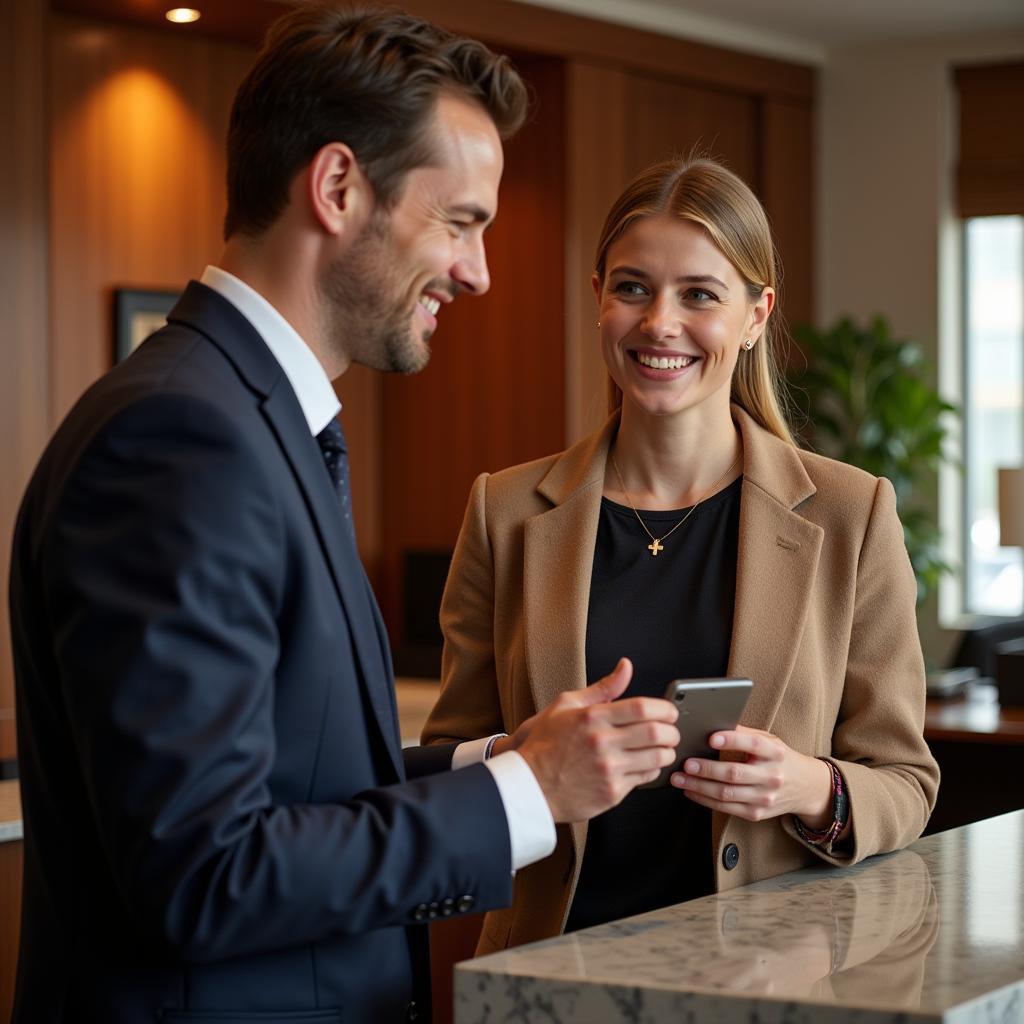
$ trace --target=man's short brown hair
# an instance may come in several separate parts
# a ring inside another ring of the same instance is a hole
[[[291,179],[326,144],[337,141],[350,146],[374,190],[376,202],[386,208],[396,200],[407,171],[430,163],[434,152],[427,130],[438,95],[448,92],[478,102],[491,117],[502,139],[519,129],[528,107],[526,87],[506,57],[496,55],[478,41],[458,36],[411,15],[392,10],[353,9],[322,1],[302,4],[273,23],[253,67],[241,85],[233,103],[227,144],[228,196],[225,237],[240,233],[257,236],[272,224],[286,207]]]

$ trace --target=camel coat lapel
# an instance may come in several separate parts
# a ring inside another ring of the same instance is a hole
[[[795,449],[755,426],[744,411],[733,409],[744,442],[744,479],[742,487],[734,616],[728,675],[751,678],[756,683],[742,721],[749,726],[770,731],[794,664],[810,602],[824,533],[821,527],[808,521],[794,509],[816,492]]]
[[[586,631],[594,547],[596,541],[607,456],[618,425],[618,416],[609,419],[602,431],[566,452],[553,466],[537,489],[554,507],[527,520],[524,537],[524,620],[525,654],[534,706],[539,709],[549,705],[561,692],[586,687]],[[585,821],[571,825],[576,864],[580,865],[587,831]]]
[[[741,431],[744,447],[744,478],[742,486],[734,615],[727,676],[754,680],[754,688],[741,721],[745,725],[770,732],[793,670],[812,599],[824,531],[820,526],[808,521],[796,509],[816,491],[795,449],[756,426],[747,414],[734,406],[733,415]],[[718,851],[728,818],[715,811],[712,816],[712,848]]]
[[[586,686],[585,640],[593,555],[596,539],[607,454],[618,424],[617,416],[609,421],[601,432],[565,453],[539,483],[537,490],[553,507],[526,520],[524,539],[524,612],[527,664],[535,706],[542,709],[561,692]]]

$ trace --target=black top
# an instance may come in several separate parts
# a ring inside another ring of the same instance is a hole
[[[587,679],[593,681],[607,674],[624,654],[634,662],[634,676],[625,696],[663,696],[667,684],[673,679],[724,676],[727,671],[734,605],[741,485],[741,478],[700,504],[685,523],[664,540],[664,549],[653,557],[647,546],[650,542],[632,509],[603,498],[592,571],[586,642]],[[567,932],[691,899],[714,892],[709,812],[671,787],[634,791],[619,806],[590,821],[582,870],[567,925]],[[655,537],[663,537],[688,511],[640,512]]]

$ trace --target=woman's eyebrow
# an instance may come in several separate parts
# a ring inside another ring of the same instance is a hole
[[[729,290],[725,282],[712,275],[683,275],[675,279],[675,283],[702,284],[710,283],[725,291]],[[608,276],[620,274],[644,278],[648,278],[649,274],[642,269],[624,265],[614,267]]]

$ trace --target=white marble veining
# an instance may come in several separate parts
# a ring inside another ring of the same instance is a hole
[[[1024,1024],[1024,810],[917,841],[911,848],[844,869],[814,867],[714,896],[461,964],[456,968],[456,1024],[512,1022],[657,1024],[676,1020],[700,1024],[860,1024],[946,1022],[953,1024]]]

